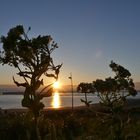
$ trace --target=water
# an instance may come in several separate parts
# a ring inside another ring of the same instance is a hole
[[[53,96],[44,98],[42,101],[44,104],[46,109],[47,108],[54,108],[67,107],[71,107],[72,103],[71,102],[72,100],[71,93],[61,94],[63,93],[54,93],[54,95]],[[21,104],[21,101],[23,97],[23,95],[0,95],[0,108],[5,109],[19,108],[23,108]],[[74,106],[82,106],[86,104],[82,103],[80,99],[85,99],[84,94],[76,93],[74,93]],[[92,101],[92,103],[99,103],[99,97],[98,99],[97,95],[92,94],[88,94],[88,101]],[[137,96],[133,97],[128,97],[131,98],[136,99],[140,99],[140,92]]]
[[[70,96],[71,94],[62,95],[61,93],[57,93],[60,95],[55,96],[55,93],[53,96],[44,98],[42,101],[44,104],[46,109],[47,108],[53,108],[66,107],[70,107],[71,105],[71,96]],[[0,95],[0,108],[5,109],[19,108],[23,108],[21,104],[21,101],[23,97],[23,95]],[[84,94],[80,95],[82,94],[74,94],[74,106],[82,106],[85,104],[83,103],[82,103],[80,99],[84,99]],[[94,104],[95,103],[98,103],[99,101],[98,97],[95,95],[89,95],[88,98],[88,100],[92,100]]]

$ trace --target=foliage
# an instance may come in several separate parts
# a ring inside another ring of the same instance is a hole
[[[123,112],[120,116],[123,122],[122,123],[121,129],[120,130],[118,124],[118,120],[114,120],[108,113],[99,112],[101,111],[96,112],[95,111],[90,109],[85,112],[85,109],[81,110],[77,109],[71,116],[71,112],[66,110],[60,111],[55,110],[55,111],[45,113],[45,112],[39,117],[38,122],[38,126],[40,133],[41,140],[87,140],[91,139],[104,140],[113,140],[119,138],[119,140],[121,139],[126,140],[139,140],[140,138],[140,113],[139,109],[134,111],[134,109],[132,109],[132,111],[127,112]],[[32,123],[33,123],[30,118],[30,114],[26,115],[21,112],[12,112],[14,113],[10,113],[4,114],[3,112],[0,116],[0,139],[3,140],[12,140],[10,139],[19,140],[29,140],[31,136],[32,133],[28,133],[32,130]],[[119,135],[119,134],[121,130],[121,135]],[[129,116],[131,118],[128,118],[128,114]]]
[[[132,79],[131,78],[131,74],[128,70],[121,66],[117,64],[112,61],[110,65],[109,65],[113,72],[115,72],[115,75],[112,79],[111,77],[107,78],[104,80],[98,79],[95,81],[93,83],[95,89],[98,94],[99,98],[101,99],[101,103],[109,108],[111,112],[111,115],[109,115],[110,130],[111,136],[109,139],[117,140],[121,140],[125,139],[125,136],[123,132],[124,131],[125,123],[123,119],[121,114],[123,110],[122,110],[126,102],[126,98],[131,95],[131,96],[135,96],[137,94],[137,90],[136,92],[135,87]]]
[[[4,65],[7,64],[18,69],[20,71],[16,74],[24,79],[24,83],[20,83],[16,81],[14,77],[13,78],[14,82],[17,86],[21,86],[25,87],[24,97],[22,101],[22,106],[27,107],[33,112],[34,116],[39,116],[39,113],[42,108],[44,107],[43,103],[39,101],[44,97],[52,96],[51,95],[54,89],[50,86],[53,84],[47,85],[45,88],[38,92],[37,91],[43,83],[43,78],[42,80],[43,75],[48,76],[46,77],[51,77],[57,80],[58,78],[59,70],[62,65],[63,64],[55,66],[53,62],[53,60],[51,56],[52,52],[58,47],[57,43],[56,43],[52,40],[51,36],[42,36],[40,35],[34,38],[30,39],[28,38],[27,34],[31,28],[28,29],[27,33],[25,33],[23,26],[19,25],[9,30],[7,36],[2,36],[1,38],[1,42],[3,45],[3,49],[0,54],[0,63]],[[47,90],[45,93],[43,92]],[[49,72],[54,72],[52,73]]]
[[[135,87],[132,79],[131,78],[131,74],[128,70],[121,66],[117,64],[112,61],[110,65],[111,68],[114,73],[115,71],[115,75],[112,79],[111,77],[107,78],[104,80],[97,79],[97,80],[93,82],[94,87],[98,94],[101,100],[101,104],[102,103],[107,106],[110,107],[111,111],[118,111],[124,106],[126,101],[126,97],[131,96],[129,95],[135,96],[137,93],[135,89]]]
[[[15,27],[10,29],[7,35],[8,36],[2,36],[1,38],[1,42],[3,46],[3,50],[0,53],[0,63],[3,65],[7,64],[8,65],[16,68],[18,71],[17,75],[23,78],[24,82],[21,83],[16,81],[14,77],[13,78],[14,83],[18,86],[21,86],[25,88],[24,94],[24,98],[22,100],[22,105],[23,107],[27,107],[31,111],[30,115],[32,115],[32,118],[30,118],[29,133],[29,139],[34,139],[41,140],[38,128],[38,118],[40,114],[40,110],[41,111],[45,105],[41,102],[42,98],[51,96],[51,95],[53,91],[53,86],[52,88],[53,83],[49,84],[41,89],[41,87],[43,84],[43,77],[45,76],[57,80],[58,78],[59,71],[62,65],[54,65],[52,57],[51,58],[52,53],[58,46],[49,35],[43,36],[40,35],[34,38],[30,39],[28,37],[28,32],[29,32],[31,28],[29,27],[28,31],[26,33],[22,25],[19,25]]]
[[[94,93],[94,89],[92,83],[80,83],[77,88],[77,91],[81,93],[84,93],[85,95],[85,100],[81,99],[81,102],[84,102],[86,106],[89,106],[92,101],[88,101],[87,97],[87,93]]]

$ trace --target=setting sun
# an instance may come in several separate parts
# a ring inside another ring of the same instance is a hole
[[[53,86],[56,90],[57,89],[60,87],[60,83],[58,81],[54,83]]]

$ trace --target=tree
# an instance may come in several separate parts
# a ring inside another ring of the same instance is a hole
[[[84,93],[85,95],[85,100],[81,99],[81,102],[84,102],[86,106],[89,106],[92,101],[88,101],[87,97],[87,93],[93,93],[94,91],[94,87],[93,89],[92,83],[80,83],[77,88],[77,91],[81,93]]]
[[[55,66],[53,62],[53,60],[51,56],[52,52],[58,47],[57,43],[54,42],[51,36],[47,35],[46,36],[42,36],[40,35],[34,38],[30,39],[28,37],[28,32],[29,32],[31,28],[29,27],[28,31],[26,33],[22,25],[19,25],[15,27],[10,29],[7,35],[8,36],[2,36],[1,38],[1,42],[3,45],[3,49],[0,53],[0,62],[3,66],[4,65],[6,64],[16,68],[19,72],[16,74],[24,79],[24,83],[17,82],[13,76],[13,80],[14,82],[18,87],[20,86],[25,87],[24,96],[22,100],[22,106],[25,107],[29,108],[33,114],[35,119],[39,116],[41,108],[42,110],[44,106],[44,104],[40,100],[44,97],[52,96],[51,95],[53,91],[52,85],[53,83],[49,84],[41,90],[39,92],[38,90],[43,84],[43,76],[55,78],[53,79],[57,80],[58,78],[59,71],[62,65],[63,64]]]
[[[111,123],[110,125],[111,133],[112,136],[114,140],[118,140],[124,139],[123,132],[124,127],[125,125],[124,120],[121,115],[121,113],[124,111],[122,110],[126,102],[126,98],[131,95],[134,96],[138,93],[137,92],[135,89],[135,87],[132,79],[131,78],[131,74],[128,70],[121,66],[111,61],[111,64],[109,65],[113,72],[115,72],[115,75],[112,79],[111,77],[107,78],[104,80],[98,79],[95,81],[93,83],[95,90],[98,94],[100,99],[101,99],[101,103],[109,108],[111,112],[111,115],[109,115],[109,119]]]
[[[121,108],[125,105],[126,99],[126,97],[131,96],[129,95],[135,96],[137,93],[136,89],[135,91],[135,86],[132,79],[131,78],[131,74],[128,70],[121,66],[117,64],[112,61],[111,60],[111,64],[109,65],[113,72],[115,72],[115,75],[112,79],[111,77],[104,79],[106,80],[97,79],[97,80],[93,82],[94,87],[100,98],[102,103],[107,106],[110,107],[111,111],[114,111]]]

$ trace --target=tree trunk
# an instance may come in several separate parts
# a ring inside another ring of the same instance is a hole
[[[87,93],[85,93],[85,102],[87,106]]]

